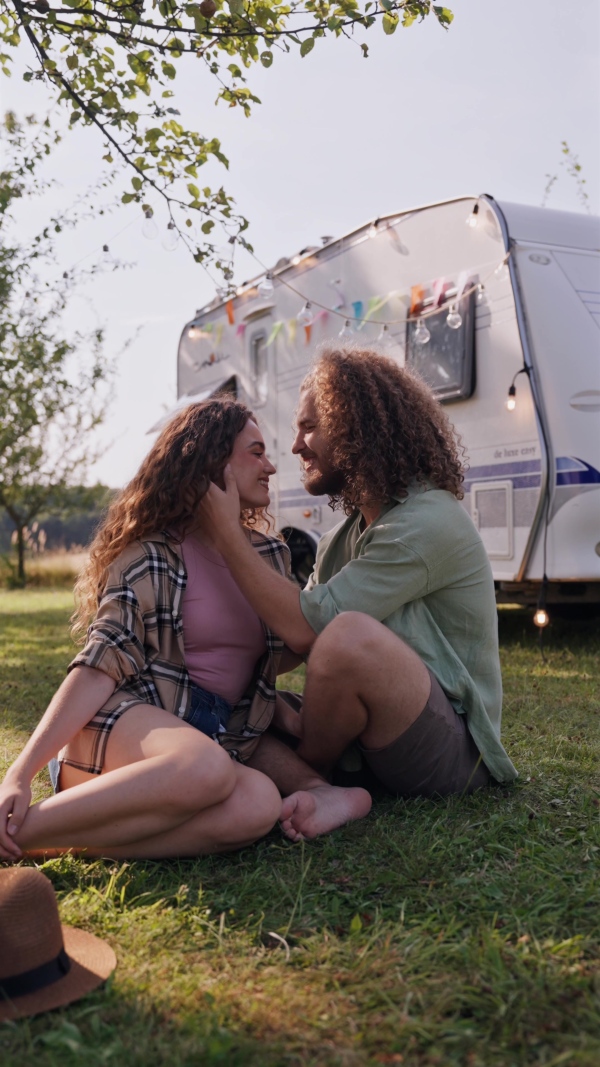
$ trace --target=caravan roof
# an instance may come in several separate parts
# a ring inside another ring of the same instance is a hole
[[[600,220],[597,216],[591,217],[582,213],[567,212],[506,202],[496,202],[505,218],[510,237],[519,242],[530,242],[595,251],[600,251]]]

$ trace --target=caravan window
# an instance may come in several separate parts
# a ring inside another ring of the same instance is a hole
[[[257,405],[263,404],[267,401],[268,387],[268,354],[266,346],[266,334],[264,330],[251,335],[249,345],[250,379],[253,396],[253,402]]]
[[[474,331],[474,292],[460,300],[458,309],[462,318],[462,324],[457,330],[447,327],[447,308],[436,315],[428,316],[424,321],[430,333],[430,340],[425,344],[417,344],[414,339],[417,321],[407,322],[406,365],[415,370],[427,383],[439,399],[448,401],[468,398],[473,394],[475,386]]]

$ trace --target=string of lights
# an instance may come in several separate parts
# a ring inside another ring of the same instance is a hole
[[[369,322],[387,328],[412,322],[417,322],[414,340],[418,343],[427,343],[430,336],[424,322],[419,332],[421,321],[448,310],[448,324],[450,328],[458,329],[463,321],[456,307],[458,301],[476,291],[479,302],[483,302],[485,285],[494,275],[499,276],[505,271],[511,253],[508,251],[499,262],[486,263],[478,269],[474,268],[468,274],[478,274],[477,280],[466,286],[459,292],[457,288],[449,288],[435,306],[427,307],[429,303],[434,303],[433,298],[424,298],[417,312],[397,319],[379,319],[369,315]],[[365,322],[365,316],[348,314],[348,308],[331,307],[314,299],[310,299],[289,281],[279,275],[277,281],[291,291],[305,303],[296,318],[299,326],[310,326],[314,320],[313,307],[344,320],[344,326],[340,335],[352,336],[351,322]],[[273,272],[269,271],[254,252],[249,252],[265,272],[265,277],[258,287],[258,295],[264,298],[270,297],[274,291]],[[488,266],[492,268],[481,278],[481,273]],[[390,293],[385,301],[389,300],[396,293]]]

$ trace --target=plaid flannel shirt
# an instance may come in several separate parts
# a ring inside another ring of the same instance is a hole
[[[106,744],[112,726],[128,708],[142,703],[161,707],[185,721],[189,716],[191,700],[191,681],[185,664],[182,617],[182,604],[187,578],[180,546],[164,533],[129,545],[111,565],[96,617],[88,631],[86,646],[72,661],[68,669],[81,665],[101,670],[115,680],[117,688],[103,707],[58,755],[60,760],[91,773],[99,774],[103,767]],[[283,642],[264,625],[267,650],[256,665],[253,677],[242,699],[234,706],[227,731],[217,738],[234,759],[244,762],[249,759],[263,733],[271,723],[275,706],[276,680]],[[252,530],[250,537],[253,548],[278,572],[289,577],[290,560],[288,547],[277,539]]]

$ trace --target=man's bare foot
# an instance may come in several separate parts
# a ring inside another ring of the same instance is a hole
[[[324,784],[302,791],[296,792],[284,799],[280,821],[284,833],[293,841],[313,838],[336,829],[349,822],[366,816],[371,808],[372,798],[366,790],[358,787],[346,788]]]

